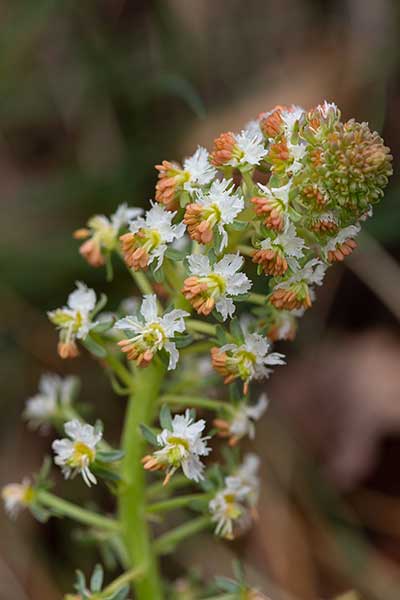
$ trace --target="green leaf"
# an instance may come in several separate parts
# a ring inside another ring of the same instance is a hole
[[[215,579],[216,583],[218,587],[221,591],[225,591],[229,593],[234,593],[238,590],[238,586],[237,582],[232,579],[230,579],[226,577],[221,576],[217,576]]]
[[[187,251],[183,251],[177,250],[171,247],[168,247],[165,253],[165,256],[173,261],[179,261],[183,260],[186,256],[187,255]]]
[[[115,471],[104,467],[95,461],[93,464],[92,469],[95,474],[96,475],[102,479],[109,481],[116,482],[121,481],[121,478],[119,474]]]
[[[32,503],[29,507],[31,513],[36,520],[41,523],[45,523],[47,522],[51,515],[50,511],[38,505],[39,504]]]
[[[112,596],[109,600],[126,600],[130,590],[129,586],[127,586],[121,589]]]
[[[83,341],[82,339],[82,343],[89,352],[95,356],[99,358],[105,358],[107,354],[107,352],[105,348],[94,341],[94,340],[89,334]]]
[[[84,575],[80,570],[76,570],[76,582],[74,586],[75,590],[80,594],[85,594],[86,586],[86,580]]]
[[[242,340],[243,340],[243,332],[239,321],[237,317],[235,317],[231,320],[230,325],[230,331],[232,335],[235,339]]]
[[[141,432],[143,436],[150,444],[154,446],[158,446],[157,437],[154,433],[148,426],[144,424],[140,424],[140,426]]]
[[[222,316],[220,314],[215,308],[212,312],[213,317],[219,322],[224,322],[224,320]]]
[[[111,451],[98,451],[96,454],[96,460],[106,463],[111,463],[119,461],[124,457],[125,453],[121,450],[115,450]]]
[[[160,423],[162,428],[167,430],[172,431],[172,420],[170,408],[166,405],[163,405],[161,408],[159,417]]]
[[[226,344],[227,342],[226,332],[222,326],[218,324],[216,327],[216,337],[218,342],[221,346]]]
[[[100,592],[102,587],[104,575],[102,566],[100,564],[96,564],[90,581],[90,587],[91,591],[95,593]]]
[[[107,331],[112,328],[114,324],[114,320],[109,320],[105,321],[101,321],[96,323],[94,327],[92,327],[91,332],[99,333],[103,333]]]
[[[183,334],[185,335],[177,336],[171,340],[175,342],[176,347],[179,349],[184,348],[190,345],[193,341],[193,336],[189,334]]]
[[[242,231],[246,229],[248,225],[248,222],[236,220],[228,226],[234,230],[238,231]]]

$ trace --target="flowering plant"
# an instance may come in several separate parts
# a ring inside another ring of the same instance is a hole
[[[115,392],[128,398],[120,451],[110,447],[102,423],[86,424],[73,403],[77,380],[47,374],[41,381],[38,395],[28,400],[24,415],[30,425],[44,431],[59,429],[64,437],[53,441],[54,461],[67,479],[79,475],[88,487],[104,481],[116,498],[116,514],[112,517],[76,505],[51,493],[47,468],[36,478],[3,487],[4,508],[14,517],[25,506],[39,519],[66,515],[102,535],[97,537],[112,550],[124,573],[104,588],[102,567],[96,566],[89,583],[78,573],[76,593],[66,598],[124,600],[132,584],[137,600],[157,600],[184,597],[161,577],[158,556],[172,551],[180,541],[206,528],[229,541],[243,534],[254,520],[259,492],[259,458],[252,452],[241,457],[237,447],[241,439],[255,437],[256,423],[268,407],[265,393],[256,400],[252,383],[269,378],[276,366],[285,364],[284,355],[273,350],[274,342],[294,339],[298,320],[310,306],[329,266],[349,255],[355,248],[361,222],[372,215],[372,206],[381,198],[391,172],[391,157],[378,134],[370,131],[366,123],[343,122],[337,105],[326,102],[308,111],[296,106],[274,108],[246,126],[239,134],[225,132],[216,139],[211,154],[201,147],[182,164],[164,160],[158,167],[155,201],[147,212],[122,205],[110,219],[100,214],[90,219],[87,227],[74,233],[83,241],[79,252],[94,267],[106,266],[111,278],[114,255],[122,259],[143,297],[142,303],[124,303],[114,315],[98,315],[107,301],[81,282],[69,296],[66,306],[47,313],[59,332],[58,354],[64,359],[76,357],[82,344],[107,372]],[[239,572],[235,580],[220,580],[210,585],[205,581],[195,598],[212,598],[221,590],[224,598],[263,598],[262,593],[248,586]],[[151,523],[152,516],[181,508],[188,520],[164,533]],[[224,461],[219,460],[221,443],[224,447]],[[211,365],[220,378],[211,377]]]

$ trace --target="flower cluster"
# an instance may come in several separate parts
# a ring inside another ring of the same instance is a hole
[[[184,537],[213,522],[216,534],[230,540],[246,530],[255,516],[260,487],[258,472],[261,460],[252,452],[242,458],[238,444],[244,437],[254,440],[257,423],[269,405],[265,393],[255,402],[252,387],[270,376],[274,367],[285,364],[285,355],[274,350],[274,342],[295,339],[298,318],[312,305],[330,264],[342,261],[354,251],[362,222],[372,215],[372,207],[381,197],[392,171],[390,153],[377,133],[371,132],[366,123],[343,122],[337,105],[326,102],[308,111],[298,106],[278,106],[261,114],[239,133],[225,132],[215,139],[211,152],[201,147],[181,164],[165,159],[159,166],[154,198],[148,211],[121,205],[110,219],[101,214],[90,218],[86,227],[75,232],[75,237],[83,241],[79,253],[95,268],[106,264],[108,280],[112,275],[112,254],[123,260],[143,299],[133,298],[95,319],[107,300],[79,281],[64,306],[47,314],[59,332],[58,353],[64,359],[78,356],[78,341],[100,362],[117,394],[129,396],[121,450],[112,450],[103,438],[101,423],[87,425],[71,404],[74,379],[48,375],[42,377],[38,394],[27,401],[24,417],[32,427],[53,426],[64,431],[66,437],[53,441],[54,461],[68,480],[78,474],[89,487],[100,479],[107,480],[118,500],[118,515],[112,519],[62,501],[48,492],[50,485],[30,480],[4,487],[2,493],[7,512],[14,517],[24,506],[39,518],[64,515],[108,532],[124,532],[118,543],[118,560],[122,555],[131,570],[101,591],[102,597],[125,599],[128,592],[117,587],[129,574],[139,572],[135,599],[162,598],[156,562],[151,553],[168,551]],[[204,513],[188,524],[161,535],[153,549],[147,515],[179,508]],[[223,447],[226,466],[210,465],[211,436],[206,434],[208,413]],[[87,585],[82,575],[76,589],[82,598],[100,594],[103,578],[98,568]],[[245,598],[262,598],[260,594],[241,581],[227,586]],[[163,474],[163,485],[156,482],[147,493],[141,464],[154,477]],[[173,495],[175,487],[198,486],[198,493]],[[172,415],[170,407],[184,407],[184,413]],[[180,469],[167,491],[163,488]],[[160,429],[155,422],[159,406]],[[197,419],[194,407],[204,412]],[[147,441],[154,450],[144,450]]]

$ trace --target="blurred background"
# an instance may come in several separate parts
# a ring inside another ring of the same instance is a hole
[[[35,0],[2,0],[0,7],[0,263],[1,485],[39,470],[43,454],[49,451],[51,439],[28,431],[20,419],[25,400],[36,392],[38,377],[43,370],[82,375],[82,397],[96,408],[93,413],[106,420],[110,439],[117,444],[125,401],[113,394],[98,365],[85,354],[77,361],[62,362],[55,353],[56,335],[44,311],[62,305],[77,278],[109,296],[111,307],[134,292],[131,282],[117,272],[113,285],[104,282],[104,272],[87,267],[70,235],[94,213],[110,213],[122,202],[143,206],[153,194],[157,163],[191,154],[199,143],[209,147],[221,131],[240,129],[244,123],[277,104],[297,103],[307,108],[327,99],[341,106],[344,117],[370,121],[393,151],[395,173],[385,197],[366,227],[367,233],[352,259],[332,269],[314,307],[302,321],[297,341],[278,348],[288,355],[288,366],[277,371],[266,387],[272,401],[256,445],[263,458],[263,488],[258,526],[236,543],[209,547],[207,537],[185,546],[163,566],[174,578],[184,566],[204,562],[203,577],[231,573],[232,552],[238,553],[248,568],[249,577],[275,600],[329,600],[355,588],[365,600],[400,600],[400,268],[400,216],[398,168],[400,143],[399,3],[386,0],[130,0]],[[95,546],[81,541],[71,524],[53,519],[44,527],[25,514],[12,524],[1,512],[0,600],[56,600],[72,587],[74,568],[88,569],[99,557]],[[57,490],[84,504],[90,496],[77,481],[65,487],[58,476]],[[99,489],[102,506],[112,509],[108,496]]]

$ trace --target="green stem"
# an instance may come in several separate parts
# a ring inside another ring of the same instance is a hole
[[[245,256],[252,257],[255,251],[255,248],[249,246],[243,245],[239,245],[238,248],[239,252],[243,255]]]
[[[225,402],[219,401],[201,397],[189,396],[179,396],[168,394],[166,394],[160,397],[159,402],[161,404],[165,403],[166,404],[175,405],[173,404],[182,405],[188,407],[199,407],[216,411],[218,412],[222,410],[230,410],[231,407]]]
[[[129,268],[129,271],[138,288],[142,294],[153,294],[154,292],[152,287],[145,274],[141,271],[135,271]]]
[[[111,354],[107,354],[106,358],[104,360],[105,362],[120,380],[130,389],[132,388],[132,378],[130,373],[128,369],[121,363],[117,357]]]
[[[50,493],[43,490],[38,490],[36,494],[35,500],[45,507],[52,509],[61,516],[65,516],[86,525],[93,526],[104,530],[116,532],[120,532],[120,526],[117,521],[103,516],[83,508],[60,498]]]
[[[101,593],[101,597],[108,598],[117,592],[121,589],[127,584],[136,579],[142,575],[144,571],[143,567],[139,566],[131,569],[126,572],[117,578],[111,583],[106,587],[105,587]]]
[[[153,513],[164,512],[188,506],[193,502],[199,500],[206,500],[210,499],[210,495],[203,493],[199,493],[195,494],[191,494],[180,496],[155,503],[151,504],[147,507],[147,513]]]
[[[145,570],[143,576],[134,583],[136,600],[163,600],[157,561],[153,552],[151,538],[146,516],[145,475],[141,460],[145,452],[146,444],[140,432],[140,425],[144,424],[150,426],[153,419],[159,391],[164,375],[165,370],[162,364],[154,362],[145,369],[137,371],[134,382],[134,392],[130,397],[126,415],[122,440],[122,448],[126,454],[121,465],[122,477],[126,484],[122,487],[119,499],[119,513],[127,549],[133,568],[143,565]]]
[[[178,543],[187,538],[210,526],[211,522],[211,516],[205,515],[191,520],[164,534],[157,539],[154,544],[154,548],[157,554],[163,554],[172,551]]]
[[[216,336],[216,326],[209,323],[204,322],[193,319],[186,319],[186,326],[187,330],[190,330],[196,332],[201,333],[212,336]]]
[[[250,293],[247,298],[247,301],[253,304],[258,304],[256,305],[264,306],[266,305],[268,301],[266,296],[262,295],[263,294]]]

